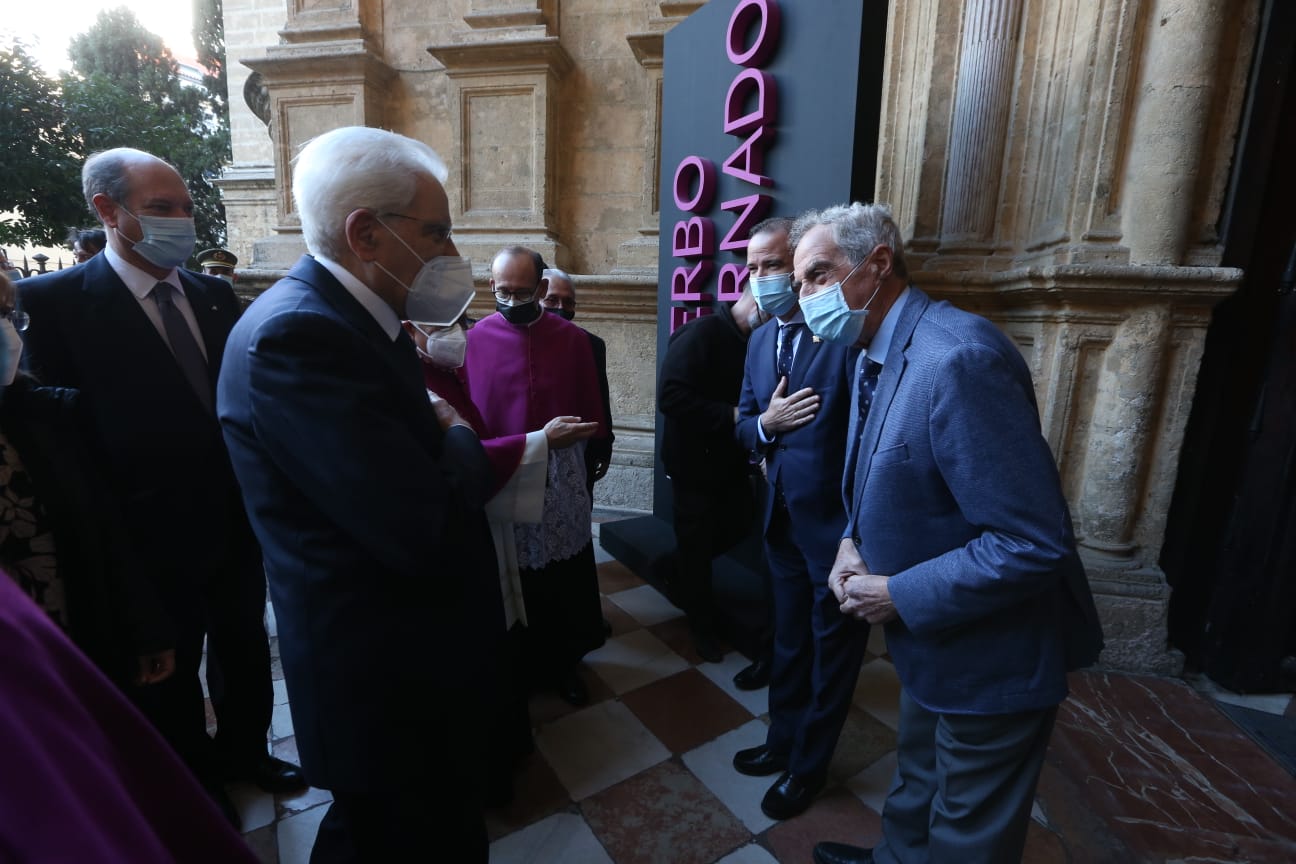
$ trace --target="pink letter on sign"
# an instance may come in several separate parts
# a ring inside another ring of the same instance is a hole
[[[763,66],[775,49],[780,30],[780,9],[776,0],[742,0],[732,14],[726,34],[726,46],[728,58],[733,64],[749,67]],[[755,39],[749,49],[744,43],[748,32],[754,24],[758,25]]]
[[[714,198],[716,183],[716,172],[714,164],[709,160],[694,156],[689,156],[680,161],[675,173],[673,187],[674,203],[680,210],[697,213],[708,211]]]
[[[717,278],[717,301],[736,301],[741,295],[749,275],[744,265],[730,263],[723,266],[720,271]]]
[[[773,186],[772,178],[762,175],[765,149],[772,141],[762,143],[761,139],[767,136],[772,139],[774,134],[771,128],[760,126],[723,162],[724,173],[754,185],[763,186]]]
[[[672,254],[678,258],[695,258],[712,254],[715,249],[715,230],[713,221],[708,218],[695,216],[686,222],[676,222],[673,233]]]
[[[756,127],[772,125],[777,116],[777,88],[775,79],[767,73],[754,69],[745,69],[733,79],[726,97],[724,133],[736,135],[744,135]],[[736,115],[742,110],[754,89],[756,96],[756,107],[749,113],[740,117]]]
[[[751,228],[767,214],[771,204],[771,197],[763,194],[752,194],[738,199],[722,202],[721,208],[726,211],[742,210],[720,244],[721,251],[746,250],[748,243],[748,234]]]
[[[678,267],[674,269],[671,282],[671,301],[700,302],[711,302],[711,295],[703,293],[701,289],[705,286],[714,268],[713,262],[709,260],[700,260],[691,269],[686,267]]]
[[[680,307],[679,306],[671,308],[671,331],[672,333],[680,327],[692,320],[713,313],[709,307],[703,307],[693,310],[686,307]]]

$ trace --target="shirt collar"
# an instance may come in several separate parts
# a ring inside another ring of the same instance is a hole
[[[881,364],[885,363],[898,319],[910,293],[910,289],[907,285],[888,311],[877,332],[863,352],[867,359]]]
[[[799,305],[794,315],[786,321],[781,318],[775,319],[777,320],[781,331],[782,328],[790,324],[797,323],[805,324],[805,316]]]
[[[344,288],[366,309],[390,340],[394,341],[398,338],[401,328],[400,319],[387,302],[380,297],[348,270],[338,263],[319,255],[315,255],[315,260],[332,274]]]
[[[167,282],[182,294],[186,292],[179,277],[177,269],[173,268],[163,279],[158,279],[127,261],[110,244],[105,246],[103,253],[110,266],[130,291],[138,300],[143,301],[152,291],[158,282]]]

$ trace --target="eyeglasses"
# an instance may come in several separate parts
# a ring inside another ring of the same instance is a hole
[[[421,230],[423,234],[443,243],[449,240],[452,235],[452,226],[444,223],[439,223],[421,219],[415,216],[394,212],[382,213],[381,216],[391,216],[421,223]]]
[[[493,293],[497,300],[504,302],[525,302],[530,300],[536,293],[539,286],[529,288],[519,289],[510,291],[499,288],[494,289]]]
[[[27,313],[18,309],[14,309],[6,313],[0,313],[0,318],[9,320],[17,331],[25,331],[28,327],[30,319]]]

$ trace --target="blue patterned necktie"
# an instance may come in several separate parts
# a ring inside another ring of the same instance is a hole
[[[213,409],[213,396],[206,363],[201,350],[186,320],[173,303],[174,286],[164,282],[158,282],[152,292],[163,322],[166,337],[181,370],[206,410],[210,413]]]
[[[858,420],[861,430],[868,416],[876,389],[880,373],[883,365],[870,359],[865,359],[863,368],[859,376],[858,389]]]
[[[780,335],[782,339],[777,358],[777,370],[779,377],[790,377],[792,369],[797,337],[805,325],[799,322],[795,322],[780,326]]]

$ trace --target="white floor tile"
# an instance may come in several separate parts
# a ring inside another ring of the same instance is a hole
[[[882,757],[846,782],[847,788],[867,806],[880,813],[894,777],[896,766],[896,754],[894,750]]]
[[[289,701],[286,682],[283,679],[273,680],[273,704],[278,705],[287,705]]]
[[[583,661],[618,695],[625,693],[689,668],[689,663],[649,631],[641,629],[608,640],[601,648],[586,655]]]
[[[775,823],[760,811],[760,801],[770,786],[777,780],[777,776],[761,777],[748,777],[737,772],[732,765],[733,756],[739,750],[764,744],[767,733],[767,725],[759,720],[753,720],[740,727],[683,755],[683,764],[753,833],[760,833]]]
[[[265,615],[264,622],[268,637],[277,637],[277,623],[272,604],[267,600],[265,611]]]
[[[277,834],[279,854],[279,864],[309,864],[310,853],[314,844],[320,822],[328,808],[323,805],[283,819],[277,824]]]
[[[537,736],[536,744],[574,800],[580,801],[670,757],[670,753],[624,704],[610,699],[564,717],[544,727]]]
[[[556,861],[565,864],[612,864],[612,860],[582,818],[571,813],[559,813],[491,843],[490,856],[491,864],[549,864]]]
[[[702,663],[695,668],[756,717],[768,713],[768,688],[746,691],[737,688],[733,682],[734,675],[750,664],[750,660],[740,653],[735,651],[726,655],[721,663]]]
[[[633,617],[636,621],[645,626],[650,626],[680,617],[684,614],[672,604],[655,588],[650,585],[644,585],[607,595],[610,600]]]
[[[278,801],[286,811],[299,812],[308,810],[323,803],[327,803],[333,800],[330,791],[313,787],[309,787],[304,790],[290,795],[278,795]]]
[[[857,707],[869,713],[893,730],[898,729],[899,702],[901,686],[893,664],[884,659],[870,659],[862,665],[852,700]]]
[[[778,864],[777,860],[765,849],[757,844],[753,843],[738,849],[716,862],[716,864]]]
[[[226,789],[240,816],[241,832],[246,833],[256,830],[272,823],[276,816],[274,795],[264,792],[253,784],[239,782],[228,784]]]
[[[274,705],[271,722],[271,740],[276,741],[294,735],[290,706],[286,703]]]

